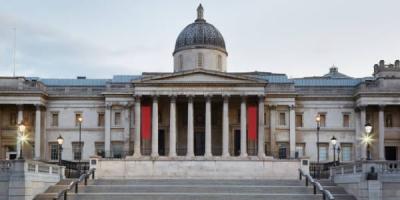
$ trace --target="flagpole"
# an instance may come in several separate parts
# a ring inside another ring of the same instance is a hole
[[[15,77],[16,65],[16,36],[17,36],[16,32],[16,28],[14,28],[14,45],[13,60],[13,77]]]

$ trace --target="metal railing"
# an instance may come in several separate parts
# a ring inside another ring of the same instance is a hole
[[[368,173],[370,170],[370,168],[372,165],[377,173],[388,174],[400,173],[400,161],[357,161],[357,162],[345,164],[343,165],[331,167],[330,171],[331,177],[337,175],[357,174],[364,173]]]
[[[329,190],[325,189],[324,188],[318,181],[312,178],[309,174],[305,174],[303,170],[302,169],[298,169],[299,171],[299,180],[302,180],[302,177],[305,177],[305,186],[308,187],[310,183],[313,185],[313,194],[316,195],[317,193],[317,189],[322,195],[322,199],[325,200],[332,200],[336,199],[334,197]]]
[[[79,191],[79,185],[83,180],[85,186],[87,185],[87,181],[90,176],[91,176],[93,180],[95,177],[95,168],[91,169],[86,173],[81,175],[78,180],[71,181],[67,188],[59,192],[53,199],[54,200],[59,200],[62,196],[64,200],[67,200],[68,198],[68,192],[74,189],[74,193],[77,194]]]

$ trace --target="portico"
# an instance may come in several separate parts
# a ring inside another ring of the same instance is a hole
[[[192,158],[198,156],[209,158],[217,156],[226,158],[235,155],[235,151],[240,151],[240,157],[255,156],[263,158],[265,154],[264,147],[264,88],[267,82],[240,76],[228,75],[223,73],[201,70],[197,69],[167,76],[154,77],[134,82],[135,88],[134,94],[135,98],[135,127],[134,158],[149,156],[156,159],[160,156]],[[143,117],[143,106],[151,108],[151,119]],[[147,130],[139,125],[147,124],[151,121],[151,130]],[[240,141],[236,141],[235,130],[240,131]],[[147,138],[149,143],[140,143]],[[255,107],[255,112],[250,110]],[[152,137],[148,137],[149,131]],[[160,152],[168,152],[161,155]],[[249,133],[248,127],[252,128]]]

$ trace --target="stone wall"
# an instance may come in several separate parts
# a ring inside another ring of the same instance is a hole
[[[146,179],[157,178],[187,178],[200,179],[204,178],[211,179],[294,179],[298,178],[298,169],[301,164],[299,160],[284,160],[280,161],[264,160],[207,160],[203,159],[199,160],[174,160],[170,159],[166,160],[121,160],[103,159],[98,161],[96,166],[96,178],[101,179],[127,179],[142,178]]]

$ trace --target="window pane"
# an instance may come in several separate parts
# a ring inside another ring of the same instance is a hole
[[[52,126],[53,126],[57,127],[58,125],[58,113],[53,113],[52,116]]]
[[[104,142],[96,142],[95,145],[95,154],[98,156],[100,156],[104,158],[105,156],[104,146]]]
[[[279,125],[284,126],[286,125],[286,120],[285,113],[279,113]]]
[[[326,161],[328,156],[328,149],[326,145],[320,144],[319,151],[319,157],[321,161]]]
[[[104,113],[99,113],[98,116],[98,125],[99,127],[103,127],[104,125]]]
[[[349,124],[349,122],[350,118],[348,114],[344,114],[343,117],[343,127],[349,127],[350,122]]]
[[[79,142],[74,142],[72,145],[73,156],[74,160],[78,160],[82,159],[82,157],[83,145],[84,145],[82,141],[81,148],[79,148]]]
[[[297,144],[296,147],[296,158],[303,157],[304,157],[304,144]]]
[[[350,146],[342,146],[342,151],[341,149],[342,153],[341,151],[342,155],[342,161],[351,161],[351,157],[352,147]]]
[[[296,115],[296,127],[303,127],[303,116],[301,114],[297,114],[299,115]]]
[[[114,125],[119,126],[117,125],[121,125],[121,113],[119,112],[115,112]]]
[[[49,143],[50,149],[50,159],[53,160],[58,160],[58,144],[52,143],[50,145]]]
[[[326,125],[326,115],[324,114],[320,114],[320,125],[321,127],[325,127]]]

